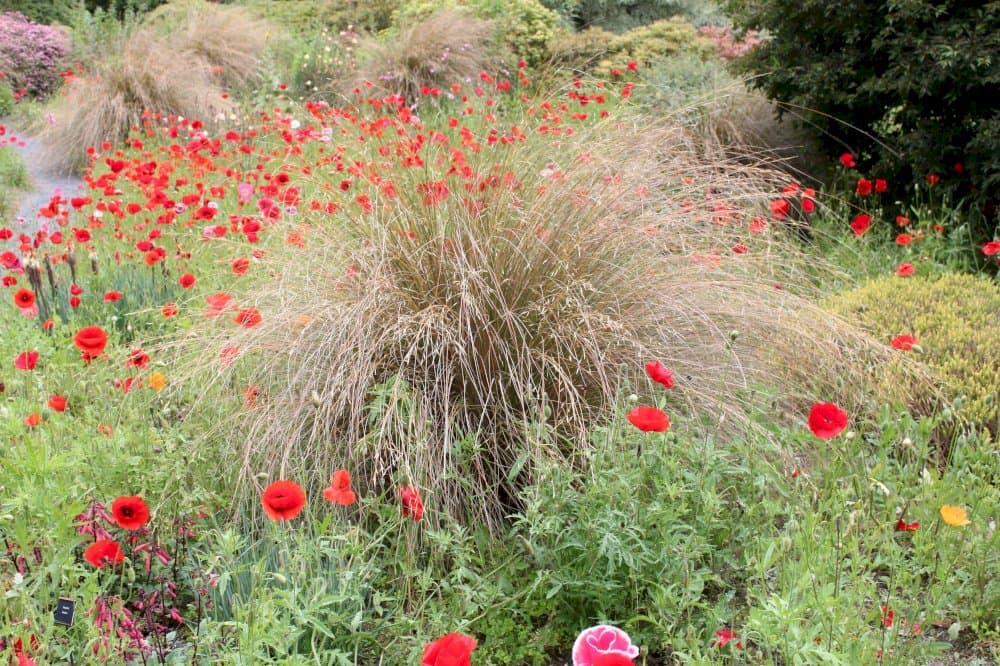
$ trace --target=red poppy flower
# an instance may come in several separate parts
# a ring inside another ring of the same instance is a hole
[[[399,491],[402,504],[401,511],[402,515],[410,517],[414,521],[418,521],[423,517],[424,509],[419,490],[415,487],[411,485],[406,487],[400,486]]]
[[[896,270],[895,275],[901,277],[907,277],[913,275],[915,271],[914,265],[909,263],[901,263]]]
[[[93,359],[98,357],[103,353],[108,341],[107,335],[101,327],[97,326],[89,326],[78,331],[74,338],[74,344],[81,350],[83,359],[88,362]]]
[[[356,500],[356,495],[351,489],[351,477],[349,472],[345,469],[340,469],[334,472],[330,486],[324,489],[323,493],[325,498],[331,503],[346,506],[353,504]]]
[[[39,356],[39,352],[35,351],[27,351],[21,353],[15,357],[14,364],[15,368],[17,369],[29,371],[35,369]]]
[[[272,520],[291,520],[298,516],[306,504],[306,496],[304,491],[295,481],[279,480],[269,485],[262,494],[261,501],[266,515]]]
[[[982,247],[982,251],[984,255],[989,256],[993,256],[1000,253],[1000,241],[996,240],[985,243]]]
[[[841,164],[846,168],[852,168],[856,167],[856,162],[854,157],[850,152],[846,152],[841,155],[839,159]]]
[[[667,389],[672,389],[674,385],[673,371],[665,367],[658,361],[652,361],[645,364],[645,368],[647,373],[652,380],[662,385]]]
[[[84,290],[76,284],[72,284],[70,287],[70,293],[74,296],[78,296],[82,294]]]
[[[137,349],[132,351],[129,357],[126,361],[126,367],[143,368],[149,364],[150,360],[147,354],[140,349]]]
[[[236,323],[246,328],[251,328],[256,326],[262,322],[262,317],[259,311],[254,308],[249,308],[239,311],[234,319]]]
[[[115,499],[112,504],[112,515],[116,523],[121,527],[127,530],[136,530],[142,527],[148,522],[150,515],[147,504],[139,496],[122,496]]]
[[[99,539],[85,550],[84,555],[84,559],[93,566],[97,568],[103,568],[109,563],[121,563],[124,559],[124,554],[117,542],[105,539]]]
[[[911,351],[918,342],[914,336],[908,334],[904,334],[895,337],[890,341],[890,345],[897,350],[906,351]]]
[[[14,302],[20,309],[29,308],[35,304],[35,294],[31,290],[24,288],[20,288],[14,295]]]
[[[896,524],[895,531],[916,531],[920,528],[920,523],[916,521],[912,522],[907,522],[902,519],[899,519]]]
[[[43,420],[40,414],[36,413],[30,413],[23,421],[27,427],[32,428],[36,427],[41,424]]]
[[[903,227],[907,226],[910,222],[909,218],[904,216],[900,215],[895,217],[895,221],[898,226]]]
[[[227,293],[216,293],[206,297],[206,301],[208,305],[206,312],[206,316],[212,317],[217,316],[228,310],[235,309],[232,296]]]
[[[713,641],[712,646],[722,648],[730,642],[736,640],[734,647],[737,649],[742,649],[742,644],[739,640],[738,634],[734,631],[725,627],[715,632],[716,637]]]
[[[241,257],[232,261],[231,266],[232,272],[237,275],[243,275],[247,273],[249,269],[250,263],[249,258]]]
[[[49,398],[48,404],[49,408],[58,412],[64,412],[67,405],[67,400],[65,396],[61,395],[54,395]]]
[[[913,238],[910,234],[903,233],[897,235],[895,241],[897,245],[904,246],[908,245],[912,242]]]
[[[644,432],[664,432],[668,430],[670,426],[670,421],[668,416],[663,412],[657,408],[645,406],[638,406],[628,413],[627,418],[635,427]]]
[[[178,307],[173,303],[167,303],[162,307],[161,312],[162,316],[166,318],[172,317],[177,315],[179,311]]]
[[[812,432],[816,437],[826,440],[831,439],[839,434],[846,428],[848,421],[848,415],[836,405],[832,403],[816,403],[812,408],[809,415],[809,426]]]
[[[856,186],[856,193],[860,196],[864,197],[870,195],[872,191],[872,181],[862,178],[857,181]]]
[[[875,179],[874,185],[874,189],[876,193],[883,193],[887,191],[887,181],[884,179]]]
[[[179,283],[182,288],[188,289],[194,286],[196,282],[196,277],[189,273],[185,273],[179,277]]]
[[[478,645],[475,638],[459,633],[451,633],[437,639],[426,646],[422,657],[421,666],[471,666],[471,655]]]
[[[104,294],[103,300],[106,302],[114,302],[120,300],[123,296],[122,292],[116,291],[109,291]]]
[[[936,185],[940,180],[939,175],[935,173],[927,174],[926,180],[929,185]]]
[[[863,213],[856,216],[850,225],[854,235],[859,237],[865,234],[869,230],[871,223],[871,217],[868,215]]]
[[[790,209],[790,202],[785,199],[772,200],[769,205],[772,215],[776,219],[782,219],[788,216]]]

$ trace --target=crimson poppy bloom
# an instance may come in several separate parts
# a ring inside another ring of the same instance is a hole
[[[306,504],[306,496],[304,491],[295,481],[279,480],[269,485],[262,494],[261,501],[266,515],[272,520],[291,520],[297,517]]]
[[[421,666],[471,666],[471,655],[478,645],[475,638],[459,633],[451,633],[437,639],[426,646],[422,657]]]
[[[815,403],[809,414],[809,426],[813,434],[818,438],[826,440],[831,439],[839,434],[846,428],[848,421],[848,415],[836,405],[832,403]]]
[[[65,396],[61,395],[54,395],[49,398],[48,404],[49,408],[58,412],[64,412],[67,405],[67,400]]]
[[[36,427],[41,424],[43,420],[40,414],[36,413],[30,413],[23,421],[27,427],[32,428]]]
[[[424,509],[419,490],[415,487],[411,485],[406,487],[400,486],[399,491],[402,504],[401,511],[402,515],[410,517],[414,521],[418,521],[423,517]]]
[[[886,192],[888,188],[886,179],[875,179],[874,185],[874,189],[876,193],[882,193]]]
[[[909,263],[901,263],[896,270],[895,275],[901,277],[907,277],[913,275],[915,271],[914,265]]]
[[[860,196],[864,197],[870,195],[873,189],[871,181],[863,178],[862,178],[857,181],[856,186],[856,193]]]
[[[897,522],[895,527],[896,531],[916,531],[919,529],[920,525],[919,521],[909,522],[904,521],[901,517]]]
[[[124,554],[117,542],[106,539],[99,539],[88,547],[84,553],[84,559],[93,566],[100,569],[105,567],[109,563],[121,563],[124,559]]]
[[[104,294],[103,299],[106,302],[114,302],[120,300],[123,296],[122,292],[116,291],[109,291]]]
[[[237,275],[243,275],[248,272],[250,265],[250,260],[245,257],[241,257],[233,260],[231,263],[232,272]]]
[[[179,281],[180,286],[184,289],[188,289],[194,286],[196,282],[195,276],[189,273],[186,273],[180,276]]]
[[[161,312],[162,316],[166,318],[172,317],[177,315],[179,311],[178,307],[173,303],[167,303],[162,307]]]
[[[234,319],[236,323],[246,328],[251,328],[256,326],[262,322],[262,317],[259,311],[254,308],[248,308],[238,312]]]
[[[856,216],[853,220],[850,226],[855,236],[859,237],[865,234],[869,230],[871,223],[871,217],[868,215],[863,213]]]
[[[928,184],[933,186],[940,182],[940,178],[938,174],[932,173],[927,175],[926,180]]]
[[[148,507],[142,498],[137,496],[122,496],[115,499],[112,504],[112,515],[116,523],[121,527],[127,530],[136,530],[142,527],[148,522],[150,515]]]
[[[654,407],[642,406],[637,406],[628,413],[627,418],[635,427],[644,432],[666,432],[670,426],[670,421],[668,416],[662,411]]]
[[[713,641],[712,646],[722,648],[730,642],[736,640],[734,647],[737,649],[742,649],[742,644],[739,640],[738,634],[734,631],[728,628],[724,628],[716,631],[715,633],[716,637]]]
[[[351,477],[349,472],[345,469],[340,469],[334,472],[330,486],[324,489],[323,493],[325,498],[331,503],[346,506],[353,504],[356,500],[356,495],[351,489]]]
[[[26,351],[19,354],[15,357],[14,363],[15,369],[30,371],[35,369],[39,356],[39,352],[35,351]]]
[[[776,219],[783,219],[788,216],[790,209],[790,202],[785,199],[772,200],[769,205],[772,215]]]
[[[652,380],[662,385],[667,389],[672,389],[674,385],[673,371],[665,367],[658,361],[652,361],[645,364],[645,368],[647,373]]]
[[[842,165],[846,168],[852,168],[856,167],[856,161],[853,155],[849,152],[845,152],[840,156],[839,160]]]
[[[908,334],[904,334],[895,337],[890,341],[890,345],[897,350],[906,351],[911,351],[918,342],[914,336]]]
[[[217,316],[228,310],[236,309],[232,296],[227,293],[216,293],[206,297],[206,302],[208,306],[206,312],[206,316],[213,317]]]
[[[1000,253],[1000,241],[996,240],[985,243],[982,247],[982,251],[984,255],[989,256],[993,256]]]
[[[913,238],[910,234],[902,233],[897,235],[895,241],[897,245],[904,246],[908,245],[912,242]]]
[[[14,295],[14,301],[18,308],[24,309],[32,307],[35,302],[35,296],[34,292],[26,288],[20,288]]]
[[[149,364],[150,360],[147,354],[142,349],[137,349],[132,351],[129,357],[126,361],[126,368],[132,367],[141,369],[144,368]]]
[[[103,353],[108,341],[107,335],[101,327],[97,326],[89,326],[78,331],[74,338],[74,344],[81,350],[83,359],[88,362],[93,359],[98,357]]]

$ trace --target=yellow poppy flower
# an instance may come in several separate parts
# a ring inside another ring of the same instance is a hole
[[[971,522],[968,518],[966,510],[960,507],[945,505],[940,508],[940,514],[944,522],[952,526],[961,526],[969,524]]]
[[[167,378],[161,373],[155,372],[148,378],[148,385],[157,391],[163,390],[167,383]]]

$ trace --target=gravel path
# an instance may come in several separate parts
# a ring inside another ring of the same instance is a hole
[[[14,229],[18,233],[22,232],[32,234],[39,228],[38,210],[46,206],[54,195],[59,195],[66,199],[80,194],[84,185],[83,181],[79,177],[56,173],[46,168],[41,157],[45,145],[38,138],[12,128],[7,125],[8,135],[12,134],[18,138],[18,142],[7,144],[25,158],[30,179],[31,189],[23,194],[19,203]],[[24,222],[20,223],[22,217]]]

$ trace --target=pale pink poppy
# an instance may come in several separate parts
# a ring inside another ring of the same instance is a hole
[[[628,634],[620,629],[609,625],[598,625],[584,630],[577,638],[573,646],[572,657],[574,666],[592,666],[595,659],[601,655],[608,654],[618,654],[633,659],[639,655],[639,648],[632,643]]]

